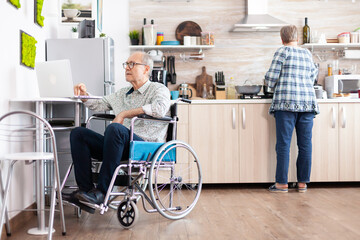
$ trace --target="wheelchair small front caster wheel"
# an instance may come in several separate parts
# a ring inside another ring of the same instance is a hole
[[[81,218],[82,212],[81,208],[79,207],[75,207],[74,212],[75,210],[75,216],[76,214],[77,218]]]
[[[125,200],[123,200],[120,204],[118,208],[117,215],[119,221],[123,228],[128,229],[132,228],[135,224],[139,218],[139,213],[138,209],[136,205],[133,201]]]

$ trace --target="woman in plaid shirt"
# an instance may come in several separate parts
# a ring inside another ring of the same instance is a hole
[[[290,25],[282,28],[280,32],[281,38],[284,45],[275,52],[271,65],[265,76],[265,83],[270,87],[275,88],[273,99],[269,112],[275,116],[276,124],[276,136],[277,140],[276,145],[277,160],[276,175],[276,183],[268,189],[272,192],[288,192],[288,181],[289,153],[292,134],[295,127],[296,130],[297,142],[299,151],[296,166],[297,166],[298,192],[304,192],[308,189],[306,184],[310,181],[311,164],[312,146],[312,135],[313,119],[319,110],[315,95],[314,84],[318,70],[313,62],[312,55],[308,50],[297,46],[298,39],[296,26]]]

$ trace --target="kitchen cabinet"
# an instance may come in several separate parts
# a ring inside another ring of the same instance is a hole
[[[339,130],[339,165],[340,181],[360,181],[360,109],[359,104],[349,103],[339,103],[338,126]]]
[[[337,146],[339,145],[338,130],[339,132],[338,119],[338,103],[322,103],[318,105],[320,109],[320,114],[315,117],[314,122],[312,140],[312,165],[311,176],[310,178],[312,182],[327,181],[339,181],[339,157],[338,159],[339,150]]]
[[[204,183],[250,183],[275,182],[276,160],[276,137],[275,118],[268,114],[270,103],[232,103],[206,103],[187,105],[180,105],[178,132],[178,139],[188,142],[195,150],[200,160]],[[358,102],[323,102],[318,104],[321,112],[314,120],[312,143],[312,161],[311,182],[360,181],[360,108]],[[294,132],[290,149],[289,182],[297,182],[296,169],[296,163],[298,151],[295,130]],[[183,162],[190,165],[191,161]]]
[[[202,171],[202,175],[203,183],[237,183],[240,181],[239,176],[239,172],[240,168],[239,163],[239,137],[237,116],[238,116],[238,104],[214,104],[194,105],[196,104],[189,106],[189,143],[196,152],[200,160]]]
[[[276,158],[275,146],[276,144],[276,139],[275,118],[267,113],[271,104],[239,104],[239,150],[240,172],[240,182],[244,183],[249,182],[255,183],[260,182],[275,182]]]

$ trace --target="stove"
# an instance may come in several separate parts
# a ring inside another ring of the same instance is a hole
[[[240,99],[272,99],[273,96],[271,95],[265,95],[249,94],[242,94],[237,97]]]

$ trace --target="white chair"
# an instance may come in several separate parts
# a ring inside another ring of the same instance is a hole
[[[0,144],[4,144],[8,147],[7,154],[2,154],[0,160],[3,162],[8,161],[9,165],[6,177],[5,187],[2,181],[2,176],[4,173],[4,163],[0,172],[1,202],[2,206],[1,211],[1,229],[5,221],[7,236],[11,235],[7,206],[9,192],[14,166],[16,162],[24,162],[28,164],[36,163],[36,186],[37,192],[36,196],[39,228],[30,229],[28,233],[35,234],[47,234],[47,239],[52,239],[54,216],[56,201],[56,191],[60,213],[60,218],[62,226],[62,234],[65,235],[66,233],[64,213],[60,188],[61,183],[59,173],[56,143],[53,129],[46,120],[32,112],[28,111],[12,111],[0,117]],[[53,177],[50,181],[51,197],[49,218],[48,229],[42,229],[41,225],[45,226],[44,210],[44,195],[42,194],[44,190],[43,167],[45,161],[52,163],[54,174],[49,174]],[[24,149],[30,149],[31,151],[24,151]]]

